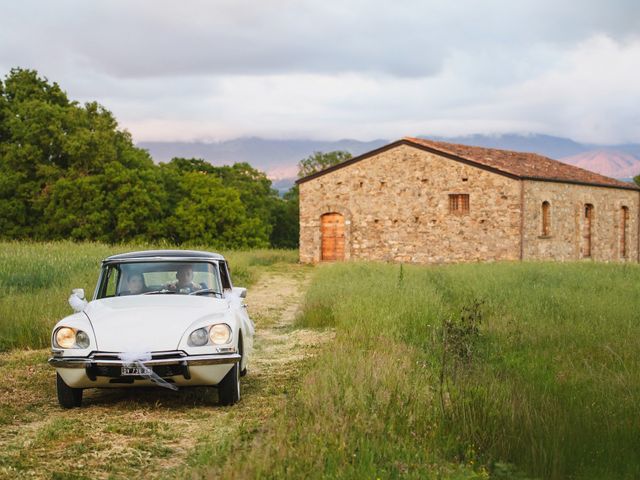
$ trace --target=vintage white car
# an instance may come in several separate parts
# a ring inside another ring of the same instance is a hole
[[[52,356],[48,362],[57,370],[57,393],[60,406],[68,408],[81,406],[83,389],[90,388],[151,386],[156,385],[173,389],[190,386],[217,386],[220,405],[232,405],[240,399],[240,377],[245,374],[253,344],[254,325],[248,315],[244,301],[246,289],[232,286],[229,266],[222,255],[199,251],[163,250],[135,252],[111,256],[103,260],[100,275],[92,301],[86,302],[82,289],[75,289],[68,301],[76,312],[57,323],[52,331]]]

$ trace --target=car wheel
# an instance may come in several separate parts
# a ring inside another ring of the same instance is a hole
[[[219,384],[218,387],[219,404],[227,406],[232,405],[238,402],[240,398],[240,373],[239,362],[234,364],[231,369]]]
[[[81,406],[83,393],[83,389],[79,388],[73,388],[68,386],[64,381],[61,376],[57,372],[57,393],[59,404],[64,408],[72,408]]]

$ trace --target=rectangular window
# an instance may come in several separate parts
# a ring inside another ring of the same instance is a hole
[[[469,194],[449,194],[449,212],[453,214],[457,214],[461,215],[464,214],[468,214],[470,209]]]
[[[626,259],[628,255],[627,240],[627,227],[629,219],[629,208],[625,206],[622,206],[621,209],[620,238],[620,253],[622,258]]]
[[[591,204],[585,204],[584,207],[583,236],[582,251],[582,258],[590,258],[592,255],[592,229],[594,206]]]

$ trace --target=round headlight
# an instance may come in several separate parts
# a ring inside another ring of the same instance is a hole
[[[225,324],[217,324],[212,326],[209,332],[209,336],[213,344],[220,345],[225,344],[230,342],[231,338],[231,330],[229,326]]]
[[[76,342],[76,334],[74,330],[68,327],[62,327],[56,331],[55,336],[55,342],[59,347],[64,348],[73,348]]]
[[[89,347],[90,343],[89,336],[83,331],[80,330],[76,332],[76,337],[75,342],[77,347],[83,349],[85,349]]]
[[[189,341],[192,345],[197,346],[201,346],[205,345],[208,341],[208,334],[205,328],[201,328],[194,331],[190,334]]]

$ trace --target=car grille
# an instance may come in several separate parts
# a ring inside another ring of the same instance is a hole
[[[105,377],[110,378],[110,383],[133,383],[134,380],[139,380],[147,377],[141,376],[121,376],[121,365],[92,365],[86,368],[87,375],[90,379],[95,380],[99,377]],[[177,376],[182,376],[186,379],[190,379],[189,366],[185,364],[163,365],[155,365],[150,367],[155,374],[167,381],[172,382],[168,377]],[[184,357],[186,357],[186,353],[182,351],[166,351],[162,352],[152,352],[151,356],[152,360],[174,360],[179,361]],[[118,353],[114,352],[95,352],[89,356],[93,361],[122,361]]]
[[[153,360],[174,359],[178,360],[183,357],[187,356],[184,351],[161,351],[159,352],[151,352],[151,357]],[[96,360],[114,360],[119,361],[122,359],[120,358],[121,352],[93,352],[90,356],[91,359]]]

